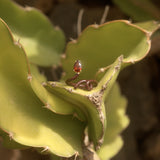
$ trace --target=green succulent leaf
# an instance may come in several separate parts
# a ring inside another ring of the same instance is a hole
[[[35,93],[44,104],[44,107],[54,112],[55,113],[65,115],[73,114],[74,112],[74,106],[72,104],[65,101],[60,97],[55,94],[50,93],[50,92],[43,87],[43,85],[46,81],[45,77],[39,73],[39,72],[36,66],[35,65],[31,65],[31,78],[30,82],[33,90]]]
[[[128,15],[133,19],[137,21],[141,21],[154,20],[152,19],[157,20],[159,20],[160,18],[159,16],[160,14],[159,8],[155,5],[153,3],[151,0],[120,0],[122,1],[117,0],[113,0],[113,1],[122,11]]]
[[[104,146],[103,144],[102,149],[100,149],[98,155],[100,158],[100,160],[111,160],[112,158],[113,157],[119,152],[123,145],[123,141],[121,137],[122,136],[118,136],[116,137],[109,142],[104,142]]]
[[[64,48],[65,40],[63,33],[58,29],[54,28],[47,18],[39,11],[33,8],[28,7],[24,8],[21,7],[17,5],[10,0],[0,0],[0,16],[8,25],[13,33],[15,39],[21,43],[22,43],[26,52],[30,62],[43,66],[49,66],[54,64],[58,64],[60,59],[60,52],[61,54]]]
[[[101,147],[99,151],[98,149],[98,155],[100,156],[101,160],[108,160],[112,158],[113,156],[117,154],[117,153],[121,148],[123,144],[123,142],[120,136],[119,135],[128,125],[129,124],[129,120],[125,113],[126,111],[127,102],[126,98],[122,95],[121,96],[120,89],[118,83],[115,83],[108,95],[106,99],[105,106],[106,110],[107,124],[106,132],[105,133],[103,145]]]
[[[150,48],[150,39],[149,41],[150,36],[147,31],[137,26],[132,24],[128,21],[122,20],[115,20],[117,21],[112,21],[99,26],[100,25],[92,25],[86,28],[82,33],[78,39],[68,43],[66,50],[66,57],[62,61],[63,68],[66,73],[65,79],[74,76],[72,71],[73,65],[76,60],[81,60],[83,66],[81,76],[82,79],[93,79],[98,69],[103,68],[110,65],[114,62],[116,58],[122,55],[124,56],[123,65],[130,63],[133,63],[140,60],[145,57],[148,52]]]
[[[65,83],[57,82],[50,82],[45,85],[46,89],[54,94],[58,95],[66,101],[70,103],[74,104],[75,111],[77,116],[82,120],[88,122],[89,138],[94,142],[95,148],[97,148],[98,149],[103,142],[103,140],[106,124],[104,100],[108,94],[118,75],[123,60],[123,56],[120,56],[112,65],[108,71],[107,70],[104,76],[100,81],[97,86],[92,91],[88,91],[80,89],[74,89],[73,87],[69,86],[68,87]]]
[[[89,136],[94,143],[97,148],[102,144],[102,149],[100,149],[98,153],[101,157],[104,153],[108,147],[111,147],[111,151],[114,146],[118,147],[105,158],[109,158],[116,154],[121,147],[122,143],[121,137],[118,136],[122,130],[128,125],[128,120],[124,113],[126,104],[126,100],[120,95],[119,89],[116,84],[111,94],[110,91],[115,82],[121,68],[138,61],[145,57],[149,51],[150,47],[150,38],[153,33],[158,29],[159,25],[158,23],[148,22],[144,24],[132,24],[128,21],[122,20],[118,20],[99,25],[92,25],[86,28],[82,33],[77,40],[73,40],[72,42],[68,43],[66,50],[66,54],[62,62],[63,67],[66,74],[62,81],[74,76],[72,70],[75,60],[81,60],[83,68],[78,80],[83,79],[93,79],[96,77],[98,81],[98,85],[94,89],[90,91],[86,91],[79,89],[75,89],[62,83],[51,82],[46,85],[46,88],[52,92],[52,93],[61,95],[65,99],[71,103],[75,104],[77,116],[81,116],[84,112],[84,117],[81,117],[82,120],[87,120],[88,124]],[[108,113],[108,105],[112,107],[113,106],[117,106],[112,111]],[[120,122],[119,123],[114,117],[120,116]],[[117,103],[112,101],[113,101],[115,95],[117,99]],[[83,112],[79,114],[79,109]],[[120,111],[124,112],[118,115]],[[87,102],[85,97],[88,97]],[[90,102],[93,104],[90,107]],[[122,107],[117,105],[121,105],[122,102]],[[120,115],[123,114],[124,118]],[[124,125],[121,121],[124,121]],[[105,104],[106,98],[107,102]],[[115,122],[112,120],[115,119]],[[114,126],[111,124],[115,124]]]
[[[150,35],[152,35],[156,30],[160,28],[160,23],[156,21],[144,21],[146,22],[142,22],[136,23],[134,24],[142,28],[148,32],[149,32]]]
[[[30,82],[32,77],[31,76],[28,63],[24,51],[22,47],[18,42],[13,40],[11,33],[6,24],[0,19],[0,51],[0,91],[0,128],[4,130],[9,135],[11,139],[23,145],[27,146],[38,147],[42,147],[47,150],[59,156],[69,157],[75,154],[82,154],[81,145],[82,137],[84,129],[84,124],[76,119],[73,120],[72,116],[64,116],[55,114],[47,109],[43,108],[44,105],[36,95],[33,90]]]
[[[76,89],[76,90],[72,87],[66,85],[66,84],[58,82],[48,82],[45,86],[47,90],[54,94],[56,94],[60,97],[69,102],[73,104],[75,109],[75,114],[73,114],[79,118],[77,119],[83,120],[81,121],[86,121],[88,122],[89,132],[92,132],[90,133],[89,133],[91,137],[90,138],[94,143],[96,147],[100,145],[99,143],[102,141],[103,136],[105,119],[101,119],[101,116],[104,112],[102,112],[102,107],[104,111],[104,104],[101,104],[100,109],[100,111],[98,110],[96,105],[92,102],[91,98],[95,98],[93,97],[97,95],[95,95],[90,93],[90,92],[79,89]]]
[[[81,60],[83,68],[81,73],[78,79],[94,79],[95,75],[99,82],[97,87],[96,87],[90,92],[79,89],[75,90],[74,88],[64,85],[66,84],[52,82],[48,84],[46,88],[51,91],[55,94],[59,94],[71,103],[75,104],[77,116],[81,116],[83,114],[78,112],[79,107],[85,116],[80,118],[85,120],[84,117],[87,119],[89,128],[89,136],[96,146],[100,146],[103,141],[103,136],[105,132],[107,117],[103,119],[103,123],[101,123],[103,115],[105,115],[105,109],[104,104],[105,98],[109,96],[109,92],[115,81],[119,72],[120,66],[124,67],[128,64],[136,62],[140,60],[146,56],[150,48],[150,37],[155,30],[159,27],[158,23],[149,27],[144,29],[137,25],[132,24],[128,21],[122,20],[118,20],[99,25],[92,25],[86,28],[82,33],[77,40],[74,40],[67,45],[66,52],[66,57],[62,61],[63,68],[66,74],[63,80],[65,80],[73,76],[73,72],[72,71],[73,65],[76,60]],[[88,102],[82,97],[90,97],[89,100],[94,104],[92,100],[96,101],[95,107],[91,106],[89,108]],[[100,107],[96,106],[97,102],[100,103]],[[104,93],[101,93],[104,88]],[[103,100],[100,102],[99,99]]]
[[[5,148],[14,149],[26,149],[29,147],[24,145],[23,145],[12,140],[10,136],[9,138],[9,134],[5,131],[1,129],[0,130],[0,135],[2,138],[2,144]]]

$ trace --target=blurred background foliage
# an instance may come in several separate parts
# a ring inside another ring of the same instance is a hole
[[[122,92],[128,99],[128,107],[127,112],[131,120],[130,125],[122,134],[124,141],[124,146],[119,153],[113,160],[160,160],[160,82],[160,34],[157,32],[152,41],[152,47],[149,56],[139,63],[138,63],[123,70],[118,79]],[[72,38],[77,38],[77,19],[80,9],[84,8],[84,14],[82,22],[82,28],[84,29],[88,24],[99,23],[106,5],[110,6],[109,12],[107,16],[107,21],[119,19],[126,19],[135,22],[141,22],[147,20],[160,20],[160,0],[14,0],[22,6],[31,6],[40,9],[45,14],[46,14],[53,24],[59,26],[64,32],[66,37],[66,41],[68,41]],[[4,160],[48,160],[51,158],[47,155],[41,155],[32,149],[23,151],[5,149],[0,146],[0,156]],[[56,68],[53,72],[53,67],[46,68],[40,68],[47,76],[49,80],[57,80],[61,72],[61,67]]]

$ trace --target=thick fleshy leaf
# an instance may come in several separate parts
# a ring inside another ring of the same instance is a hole
[[[75,107],[76,116],[78,116],[78,118],[84,121],[88,121],[89,133],[91,137],[89,138],[94,142],[95,146],[95,147],[99,146],[103,138],[104,130],[104,124],[105,119],[102,119],[100,118],[105,116],[101,114],[105,113],[101,111],[103,107],[103,111],[104,111],[104,107],[103,103],[99,108],[101,108],[98,110],[96,105],[90,99],[95,97],[93,96],[97,96],[90,93],[90,94],[86,91],[84,91],[80,89],[73,89],[73,87],[67,86],[65,84],[58,82],[50,82],[45,85],[45,86],[47,90],[54,94],[58,94],[57,95],[70,103],[72,103]]]
[[[47,66],[59,63],[60,55],[62,52],[64,48],[65,40],[63,33],[58,29],[54,28],[47,18],[39,11],[33,8],[28,7],[24,8],[20,7],[10,0],[0,0],[0,16],[8,25],[11,29],[11,30],[14,34],[14,38],[18,41],[23,44],[24,47],[30,62],[40,65],[45,66]]]
[[[106,121],[108,121],[108,116],[104,117],[105,113],[108,108],[105,109],[104,104],[105,100],[110,98],[110,90],[115,82],[121,66],[124,67],[135,62],[139,61],[146,56],[149,51],[150,47],[150,38],[154,31],[159,27],[158,23],[154,25],[147,25],[150,27],[141,27],[124,20],[118,20],[99,25],[92,25],[86,28],[82,33],[77,40],[74,40],[68,44],[66,50],[66,54],[62,62],[63,68],[66,74],[62,81],[67,79],[73,77],[73,65],[76,60],[81,60],[83,68],[77,80],[84,79],[94,79],[95,75],[99,82],[97,86],[92,90],[88,92],[80,89],[75,89],[62,83],[58,83],[52,82],[48,84],[47,89],[51,91],[55,94],[59,94],[71,103],[74,103],[76,108],[79,108],[84,114],[88,122],[89,136],[94,143],[96,147],[103,143],[104,135],[108,134],[109,127],[106,131],[107,133],[105,134],[106,125]],[[112,157],[119,150],[122,144],[121,138],[117,138],[117,136],[122,129],[119,129],[117,124],[115,127],[114,133],[109,132],[110,134],[114,136],[111,142],[113,146],[117,144],[117,149],[108,156]],[[102,146],[104,150],[108,145],[108,136],[107,139]],[[92,106],[87,105],[89,104],[84,97],[88,97],[91,102],[92,102]],[[119,93],[116,88],[115,94],[118,94],[119,101],[121,101],[121,96],[120,98]],[[78,117],[80,115],[76,109]],[[114,115],[117,113],[110,113]],[[103,152],[102,150],[99,152]]]
[[[84,30],[80,36],[77,41],[75,40],[67,45],[66,52],[66,56],[62,62],[64,70],[66,73],[65,79],[72,77],[73,73],[72,69],[74,63],[77,59],[81,60],[83,66],[81,76],[79,76],[83,79],[93,79],[98,69],[108,66],[112,64],[116,58],[123,54],[124,58],[123,63],[133,63],[145,57],[148,52],[150,48],[150,44],[149,37],[150,36],[147,31],[140,28],[132,24],[128,21],[122,20],[115,21],[109,22],[102,25],[92,25],[88,27]]]
[[[106,143],[101,147],[103,148],[99,150],[98,156],[99,156],[101,160],[111,160],[112,156],[113,157],[119,152],[123,145],[123,141],[121,137],[122,136],[118,136],[116,137],[109,142],[108,141],[107,145],[105,145]]]
[[[18,143],[12,140],[11,137],[8,136],[10,135],[1,129],[0,130],[0,135],[2,138],[2,144],[5,148],[16,149],[24,149],[29,148],[29,147]]]
[[[160,18],[159,16],[160,14],[159,8],[155,5],[154,4],[151,0],[120,0],[122,1],[118,0],[113,0],[113,1],[119,8],[133,19],[137,21],[141,21],[154,20],[152,19],[159,20]]]
[[[99,157],[100,155],[101,160],[108,160],[112,158],[113,156],[117,154],[117,153],[121,148],[123,144],[123,142],[120,136],[119,135],[122,131],[122,130],[128,126],[129,122],[129,120],[127,116],[126,115],[126,111],[127,101],[125,97],[121,95],[119,85],[118,87],[118,83],[115,83],[108,96],[107,97],[105,104],[106,109],[107,125],[106,131],[105,133],[104,140],[103,144],[98,152]]]
[[[152,33],[154,33],[159,27],[160,29],[160,23],[156,21],[144,21],[146,22],[142,22],[136,23],[134,24],[144,29],[152,35]]]
[[[28,146],[37,147],[42,147],[57,155],[67,157],[71,156],[78,153],[81,154],[81,144],[84,127],[84,124],[77,120],[72,118],[72,116],[63,116],[55,114],[47,109],[43,108],[44,104],[40,101],[33,91],[30,83],[31,79],[29,68],[26,57],[24,51],[22,47],[18,42],[14,41],[6,24],[1,20],[0,23],[0,62],[0,111],[0,127],[9,134],[10,138],[21,144]]]
[[[65,100],[73,104],[74,104],[77,115],[80,119],[86,121],[87,119],[88,125],[89,135],[90,139],[94,142],[95,148],[99,148],[102,143],[103,143],[103,139],[105,130],[106,122],[105,114],[104,101],[105,98],[109,92],[117,77],[123,60],[123,56],[120,56],[112,65],[108,71],[105,74],[98,84],[92,91],[88,91],[80,89],[75,89],[72,87],[66,85],[66,84],[59,82],[50,82],[45,85],[45,86],[48,90],[54,94],[56,94],[63,98]]]
[[[36,66],[35,65],[31,65],[31,79],[30,81],[32,88],[41,101],[44,103],[44,107],[58,114],[67,115],[75,113],[73,104],[69,103],[65,101],[60,97],[55,94],[50,93],[50,92],[43,87],[43,83],[47,82],[46,81],[45,77],[39,73],[39,72]]]

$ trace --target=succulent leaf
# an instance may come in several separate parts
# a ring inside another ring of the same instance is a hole
[[[160,28],[160,23],[156,21],[155,21],[151,20],[153,21],[148,21],[136,23],[134,24],[142,28],[148,32],[149,32],[150,35],[152,35],[156,30]]]
[[[72,69],[75,60],[80,60],[84,66],[83,70],[79,77],[81,79],[93,79],[97,74],[98,85],[90,91],[75,88],[67,85],[63,82],[46,82],[42,84],[46,79],[40,74],[35,66],[30,67],[22,47],[18,41],[14,41],[5,23],[1,19],[0,24],[0,33],[1,37],[0,46],[1,53],[0,54],[0,91],[1,89],[0,98],[0,127],[11,136],[14,141],[26,146],[41,147],[59,156],[69,157],[75,154],[82,154],[82,148],[81,144],[83,140],[82,136],[87,123],[89,138],[93,142],[96,149],[101,149],[97,152],[102,159],[109,159],[115,155],[121,147],[123,143],[119,134],[128,124],[128,119],[125,115],[126,99],[121,95],[118,87],[115,83],[117,77],[120,71],[121,67],[125,67],[126,65],[140,60],[147,55],[150,48],[150,37],[155,30],[159,27],[159,23],[132,24],[128,21],[120,20],[107,23],[100,25],[91,25],[82,33],[78,40],[68,44],[66,51],[66,57],[62,62],[66,75],[63,80],[73,76]],[[45,40],[45,47],[43,48],[52,52],[53,48],[51,46],[52,38],[46,41],[43,34],[35,32],[38,22],[28,33],[26,27],[17,22],[15,18],[11,19],[8,15],[6,19],[14,33],[14,37],[21,36],[25,49],[28,52],[25,45],[27,41],[26,37],[29,38],[29,43],[34,44],[38,42],[42,43],[41,38]],[[21,22],[33,21],[37,15],[41,20],[46,18],[40,16],[38,11],[24,11],[12,3],[10,6],[10,10],[16,13],[22,13],[21,18],[26,14],[27,20],[25,19]],[[38,60],[36,64],[50,65],[47,61],[43,62]],[[8,0],[1,0],[0,4],[10,4]],[[43,28],[49,28],[50,24],[47,21]],[[35,47],[29,46],[35,54]],[[59,60],[54,57],[55,63]],[[107,151],[111,150],[106,156],[106,149]],[[117,149],[113,150],[114,146]],[[45,58],[40,56],[43,60]],[[59,44],[58,41],[55,45]],[[33,39],[33,43],[30,40]],[[75,116],[78,118],[73,118]]]
[[[106,120],[105,115],[104,100],[109,92],[117,77],[123,60],[123,56],[120,56],[112,65],[109,70],[105,73],[104,77],[100,80],[99,84],[91,91],[87,91],[80,89],[75,89],[72,87],[60,82],[49,82],[49,83],[45,85],[46,89],[54,94],[59,94],[60,97],[63,97],[63,99],[73,104],[77,115],[80,119],[86,121],[87,119],[88,125],[89,135],[90,139],[94,142],[95,148],[99,148],[100,146],[103,142],[104,132],[105,132]]]
[[[112,158],[113,157],[119,152],[123,145],[123,141],[121,137],[122,136],[118,136],[116,137],[109,142],[104,142],[104,146],[103,144],[102,149],[100,149],[98,155],[100,158],[100,160],[111,160]]]
[[[10,0],[0,0],[0,16],[8,25],[13,33],[15,39],[21,43],[22,43],[26,52],[30,62],[43,66],[49,66],[54,64],[58,64],[60,59],[60,52],[61,54],[64,48],[65,40],[63,33],[60,30],[53,27],[51,23],[41,12],[36,9],[28,7],[24,8],[20,7]]]
[[[123,144],[123,142],[120,136],[119,135],[128,125],[129,124],[129,120],[125,113],[126,111],[127,102],[126,98],[122,95],[121,96],[120,89],[118,83],[115,83],[107,97],[106,100],[105,104],[107,121],[107,126],[105,134],[104,139],[103,145],[101,147],[99,151],[98,149],[98,155],[100,156],[101,160],[107,160],[111,159],[114,155],[116,155],[118,151],[119,151]]]
[[[118,123],[115,127],[114,130],[109,131],[111,126],[112,121],[110,119],[108,123],[108,113],[105,113],[108,108],[104,108],[109,104],[103,103],[107,100],[105,99],[109,100],[113,91],[118,100],[119,103],[123,102],[122,107],[117,106],[117,110],[113,108],[113,112],[109,113],[113,120],[112,114],[116,116],[120,110],[124,112],[126,104],[125,105],[126,100],[120,95],[118,87],[113,87],[117,89],[115,89],[110,93],[110,91],[115,82],[121,67],[125,67],[129,64],[135,63],[143,58],[148,54],[150,47],[150,38],[153,33],[158,29],[159,25],[158,23],[148,22],[145,24],[132,24],[128,21],[122,20],[118,20],[116,21],[112,21],[99,26],[97,25],[92,25],[86,28],[79,37],[78,39],[71,42],[67,45],[66,51],[66,55],[62,61],[63,68],[66,74],[62,81],[67,79],[73,76],[72,70],[74,62],[77,60],[81,61],[83,66],[79,79],[92,79],[96,76],[99,82],[97,86],[91,91],[86,91],[79,89],[75,89],[62,83],[51,82],[46,85],[46,88],[55,94],[55,93],[60,94],[67,100],[71,103],[75,104],[76,109],[79,108],[84,112],[84,117],[88,120],[89,137],[94,143],[97,148],[103,143],[103,139],[107,139],[102,146],[102,151],[100,148],[99,154],[101,151],[102,155],[108,146],[109,148],[108,133],[112,135],[110,143],[111,146],[118,145],[115,151],[110,153],[107,158],[111,157],[118,152],[122,145],[122,140],[118,135],[128,124],[128,119],[125,115],[123,119],[120,115],[125,124],[120,124],[116,121]],[[89,107],[86,100],[82,97],[89,97],[89,100],[97,107]],[[92,112],[93,108],[96,108],[98,112]],[[111,106],[116,104],[110,101],[106,103],[111,103]],[[78,116],[82,115],[76,110]],[[99,99],[103,100],[100,103]],[[98,106],[95,104],[101,104]],[[113,135],[111,132],[113,131]]]
[[[31,78],[28,62],[26,56],[22,47],[18,42],[14,41],[10,31],[4,21],[0,20],[0,51],[1,49],[0,58],[0,91],[0,125],[1,129],[10,135],[11,139],[23,145],[35,147],[42,147],[47,150],[59,156],[69,157],[75,154],[81,154],[81,144],[84,127],[84,123],[82,123],[76,119],[73,120],[72,116],[64,116],[55,114],[46,109],[41,106],[45,106],[36,95],[32,89],[30,81],[32,77]]]
[[[32,77],[30,81],[32,88],[35,93],[44,104],[44,107],[54,112],[55,113],[65,115],[73,114],[74,112],[74,106],[70,103],[68,103],[65,101],[60,97],[55,94],[50,93],[50,92],[43,87],[43,84],[45,84],[46,80],[44,76],[40,74],[36,66],[34,65],[30,65],[31,71],[31,77]]]
[[[25,149],[29,147],[24,145],[23,145],[12,140],[12,135],[9,134],[5,131],[1,129],[0,130],[0,135],[2,138],[2,144],[5,148],[16,149]]]
[[[124,57],[123,63],[133,63],[143,58],[148,52],[150,48],[150,42],[148,32],[132,24],[128,21],[122,20],[117,20],[115,21],[109,22],[102,25],[91,25],[84,30],[80,36],[76,42],[76,40],[72,42],[68,43],[66,50],[66,56],[62,62],[64,70],[66,73],[65,80],[73,75],[72,71],[73,65],[76,60],[81,60],[83,66],[81,76],[82,79],[93,79],[98,69],[103,68],[112,64],[116,58],[121,55],[125,56]]]

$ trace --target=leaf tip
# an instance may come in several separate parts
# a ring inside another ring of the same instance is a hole
[[[123,57],[125,56],[121,55],[118,57],[118,59],[121,63],[123,61]]]
[[[28,74],[27,78],[29,81],[30,83],[32,79],[32,75],[30,74]]]
[[[62,59],[66,59],[66,54],[62,54],[61,57]]]
[[[98,142],[98,144],[95,149],[96,151],[99,150],[102,144],[103,143]]]
[[[15,135],[11,132],[9,132],[9,136],[8,134],[10,140],[13,140],[13,135]]]
[[[72,119],[77,118],[79,118],[76,112],[74,113],[73,114]]]
[[[29,6],[26,6],[24,9],[29,12],[29,11],[33,10],[33,8]]]
[[[17,40],[19,41],[14,41],[14,44],[20,48],[22,48],[21,44],[20,43],[20,39]]]
[[[75,44],[77,43],[77,40],[76,39],[70,38],[71,42]]]
[[[132,59],[129,61],[133,64],[135,64],[135,60],[133,59]]]
[[[76,160],[79,155],[79,153],[77,152],[75,152],[75,156],[74,160]]]
[[[56,85],[56,82],[49,82],[49,84],[53,87],[57,86]]]
[[[151,46],[151,40],[149,38],[147,42],[149,46],[150,44]]]
[[[146,31],[145,32],[147,37],[151,37],[151,36],[153,33],[154,32]]]
[[[100,68],[98,72],[102,73],[106,70],[104,68]]]
[[[47,83],[46,82],[42,82],[41,84],[43,87],[47,86]]]
[[[95,29],[99,28],[99,25],[98,24],[94,24],[93,26],[92,24],[93,28],[97,28]]]
[[[51,105],[48,103],[46,103],[45,106],[41,106],[44,108],[49,109],[51,108]]]
[[[49,147],[48,146],[44,147],[44,149],[40,152],[43,153],[47,151],[49,151]]]
[[[73,91],[73,89],[71,88],[66,88],[66,90],[70,93],[74,92]]]
[[[124,22],[127,24],[130,24],[128,25],[132,24],[132,19],[127,20],[123,21]]]

